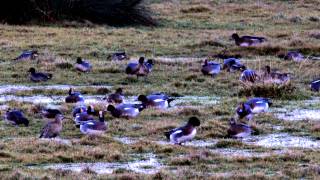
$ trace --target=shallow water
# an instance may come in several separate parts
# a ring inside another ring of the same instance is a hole
[[[143,174],[154,174],[158,172],[159,170],[163,168],[163,166],[158,160],[154,154],[150,153],[149,154],[145,154],[141,155],[140,159],[144,159],[146,160],[141,160],[129,162],[113,163],[106,162],[86,163],[67,163],[49,164],[42,166],[30,166],[30,168],[42,168],[46,169],[63,170],[69,170],[77,172],[81,172],[82,171],[89,168],[90,170],[95,172],[98,174],[110,174],[114,172],[115,170],[120,169],[124,169],[138,173]]]
[[[294,136],[287,133],[278,133],[276,134],[271,134],[260,136],[253,136],[246,138],[243,139],[243,142],[248,144],[261,146],[269,148],[277,148],[275,147],[284,148],[304,148],[313,149],[320,148],[320,142],[319,140],[315,140],[311,138],[307,137]]]
[[[65,102],[65,97],[67,96],[46,96],[42,95],[28,96],[24,96],[6,95],[0,95],[0,103],[5,103],[11,101],[24,102],[36,104],[56,104]],[[103,95],[91,96],[85,96],[85,95],[83,96],[85,100],[84,102],[85,104],[96,103],[102,101]]]
[[[308,120],[320,120],[320,110],[312,109],[296,109],[292,111],[287,111],[280,113],[275,113],[275,116],[280,119],[291,121]]]
[[[23,91],[42,90],[68,90],[71,88],[77,89],[80,88],[112,88],[112,86],[105,86],[87,85],[80,86],[68,85],[42,85],[36,86],[18,85],[0,85],[0,94],[13,93],[17,92],[18,91]]]
[[[285,154],[286,153],[290,151],[282,150],[274,150],[270,152],[258,152],[254,150],[250,149],[245,149],[227,148],[221,148],[219,149],[211,149],[210,151],[214,153],[220,154],[227,157],[227,158],[242,157],[265,157],[275,155]]]

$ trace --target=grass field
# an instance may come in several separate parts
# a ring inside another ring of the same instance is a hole
[[[30,126],[16,128],[0,120],[0,179],[151,179],[240,179],[267,179],[271,178],[302,179],[317,179],[320,175],[320,108],[319,93],[310,92],[309,83],[320,76],[320,61],[307,61],[300,63],[282,60],[276,56],[291,50],[299,50],[307,56],[316,55],[320,56],[320,9],[318,0],[294,1],[254,0],[229,0],[215,1],[201,0],[167,1],[149,0],[146,5],[154,12],[153,17],[159,21],[159,27],[125,27],[119,28],[86,24],[68,23],[68,27],[59,25],[35,26],[18,26],[0,25],[0,84],[5,85],[87,85],[79,89],[87,95],[104,95],[122,86],[127,97],[154,92],[165,92],[178,98],[182,96],[192,97],[193,100],[176,102],[175,106],[165,111],[150,109],[143,111],[138,118],[129,120],[106,116],[109,128],[103,137],[87,137],[81,134],[71,120],[66,120],[61,134],[62,142],[58,140],[38,140],[39,130],[47,120],[35,112],[39,105],[13,100],[8,102],[0,101],[2,109],[1,115],[5,114],[6,106],[22,109],[30,120]],[[204,59],[223,52],[233,55],[240,54],[247,67],[258,70],[266,65],[294,75],[291,81],[293,91],[276,94],[270,112],[254,118],[255,136],[261,144],[226,138],[229,118],[234,116],[236,105],[247,98],[239,94],[244,89],[239,81],[239,73],[222,72],[215,78],[203,76],[200,71],[201,64]],[[143,165],[145,170],[158,168],[155,173],[139,173],[132,168],[116,167],[112,174],[97,174],[89,167],[80,172],[42,168],[49,164],[60,163],[105,162],[125,164],[148,159],[150,154],[157,160],[156,165]],[[127,76],[124,72],[127,62],[112,62],[107,58],[110,53],[124,49],[133,60],[141,56],[155,59],[154,69],[146,81]],[[193,144],[178,146],[165,143],[163,132],[186,122],[189,116],[198,116],[202,123]],[[240,35],[257,35],[267,37],[268,41],[262,45],[246,48],[236,46],[230,36],[236,32]],[[66,95],[67,91],[59,89],[36,90],[0,93],[0,100],[2,96]],[[45,83],[34,84],[29,81],[27,72],[30,67],[55,74],[53,79]],[[16,57],[23,49],[36,49],[41,53],[38,60],[14,63],[11,59]],[[79,73],[72,68],[78,56],[89,59],[93,66],[93,71],[85,74]],[[66,116],[70,118],[73,105],[59,104]],[[280,115],[289,115],[293,112],[293,120],[283,120]],[[107,85],[111,88],[93,88],[89,85]],[[132,140],[132,142],[116,139],[114,137],[124,137]],[[105,102],[97,102],[99,107],[105,108]],[[281,144],[280,134],[287,136]],[[266,136],[270,141],[262,141]],[[274,134],[277,138],[268,138]],[[180,60],[175,57],[185,57]]]

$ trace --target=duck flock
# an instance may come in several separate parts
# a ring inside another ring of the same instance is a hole
[[[140,112],[147,108],[154,108],[165,109],[170,107],[170,102],[176,100],[164,93],[157,92],[147,95],[139,95],[137,99],[140,103],[125,103],[125,99],[123,89],[119,87],[114,93],[107,95],[104,99],[110,104],[104,109],[97,110],[93,105],[86,106],[84,103],[84,98],[81,93],[76,91],[71,87],[65,99],[65,103],[71,103],[75,104],[72,112],[72,116],[75,124],[83,134],[90,135],[99,135],[104,133],[109,129],[104,117],[105,113],[109,113],[116,118],[134,118],[139,116]],[[236,57],[225,57],[223,64],[206,59],[201,68],[202,73],[213,77],[217,76],[222,69],[231,72],[241,71],[240,80],[244,85],[250,85],[261,82],[265,83],[282,84],[287,84],[290,80],[290,74],[272,70],[269,66],[265,66],[263,72],[258,72],[248,68]],[[236,109],[236,116],[230,119],[230,126],[228,130],[229,137],[236,138],[242,138],[250,135],[253,131],[251,126],[249,125],[253,118],[254,114],[267,112],[272,103],[270,99],[261,97],[256,97],[240,103]],[[163,133],[171,143],[179,145],[194,138],[197,132],[196,127],[200,126],[200,120],[196,117],[190,117],[185,125]],[[63,128],[62,123],[64,119],[67,119],[59,109],[42,109],[42,115],[47,118],[54,118],[54,120],[47,123],[40,131],[40,138],[53,138],[58,136]],[[154,64],[154,60],[141,57],[135,62],[128,63],[124,71],[125,74],[146,78],[152,71]],[[21,125],[29,126],[29,121],[21,110],[13,109],[8,109],[4,119],[16,126]],[[248,36],[240,36],[233,33],[232,37],[235,41],[236,45],[244,47],[253,46],[263,43],[268,40],[264,37]],[[28,72],[30,73],[30,81],[35,82],[43,82],[51,79],[54,75],[43,72],[37,72],[35,68],[31,67]],[[79,71],[84,73],[92,71],[92,66],[89,61],[79,57],[76,61],[74,68]],[[15,61],[32,60],[38,57],[38,50],[24,51],[21,55],[14,59]],[[306,58],[300,53],[296,51],[289,51],[286,55],[282,56],[285,60],[301,61]],[[115,61],[120,61],[129,59],[125,52],[118,52],[111,55],[110,58]],[[320,78],[309,83],[312,91],[319,91],[320,87]],[[247,123],[241,123],[237,121],[244,118]]]

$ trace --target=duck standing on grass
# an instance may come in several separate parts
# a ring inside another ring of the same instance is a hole
[[[233,36],[231,37],[235,40],[235,44],[238,46],[244,47],[253,46],[260,44],[266,41],[266,38],[262,37],[252,36],[243,36],[239,37],[239,35],[235,33],[231,35]]]
[[[62,121],[64,118],[64,116],[60,114],[57,114],[54,121],[51,121],[46,124],[41,131],[39,138],[54,138],[58,136],[62,130]]]
[[[14,125],[17,126],[21,124],[23,124],[27,127],[29,124],[29,120],[24,116],[23,112],[22,112],[18,110],[12,110],[8,109],[6,113],[4,119],[5,117],[5,120]]]
[[[99,111],[99,119],[98,121],[94,120],[87,121],[80,124],[80,130],[83,134],[94,135],[99,135],[104,133],[107,129],[107,123],[106,125],[104,117],[104,113],[103,111]]]
[[[19,56],[12,60],[18,61],[31,60],[32,60],[36,59],[38,56],[39,55],[37,50],[31,50],[29,51],[23,51]]]
[[[189,141],[194,138],[197,132],[196,127],[199,126],[200,126],[200,120],[196,117],[190,117],[187,124],[184,126],[177,128],[174,129],[167,132],[165,132],[165,135],[168,140],[170,140],[171,143],[180,145],[185,142]]]
[[[33,82],[44,82],[50,79],[52,79],[52,74],[39,72],[36,72],[35,68],[31,67],[33,68],[30,68],[28,72],[30,73],[30,80]]]
[[[251,135],[252,131],[253,132],[250,126],[246,124],[240,123],[236,123],[235,119],[233,118],[231,118],[229,123],[230,125],[230,126],[227,132],[228,133],[228,137],[235,138],[243,138]]]
[[[86,60],[84,60],[80,57],[78,57],[75,65],[75,69],[81,72],[90,72],[92,68],[92,65]]]
[[[210,76],[214,77],[218,74],[219,74],[221,69],[221,65],[218,63],[214,62],[210,62],[206,59],[204,62],[204,64],[202,66],[201,71],[203,74],[204,75],[212,75]]]

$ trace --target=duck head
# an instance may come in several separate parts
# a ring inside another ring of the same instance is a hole
[[[122,95],[123,93],[123,89],[122,88],[118,88],[117,90],[116,88],[116,93]]]
[[[231,37],[233,38],[231,39],[237,40],[241,39],[240,38],[238,34],[237,33],[233,33]]]
[[[37,57],[39,55],[37,50],[32,50],[31,53],[33,57]]]
[[[204,64],[204,66],[207,66],[208,65],[208,61],[209,60],[205,59]]]
[[[29,72],[32,74],[34,74],[36,72],[35,68],[31,67],[28,71]]]
[[[152,59],[148,59],[147,62],[149,64],[154,65],[154,60]]]
[[[271,70],[270,66],[266,65],[268,66],[265,66],[265,72],[268,74],[270,74]]]
[[[78,64],[82,64],[83,62],[81,57],[78,57],[76,63]]]
[[[143,64],[144,62],[144,57],[140,57],[138,61],[140,63],[138,64]]]
[[[69,95],[72,95],[73,93],[73,88],[70,88],[68,92]]]
[[[91,114],[95,112],[94,107],[93,105],[89,105],[87,108],[87,112]]]
[[[143,95],[139,95],[138,97],[138,101],[142,101],[140,102],[144,103],[148,102],[148,100],[147,96]]]
[[[196,117],[190,117],[187,124],[193,126],[193,127],[200,126],[200,120]]]

